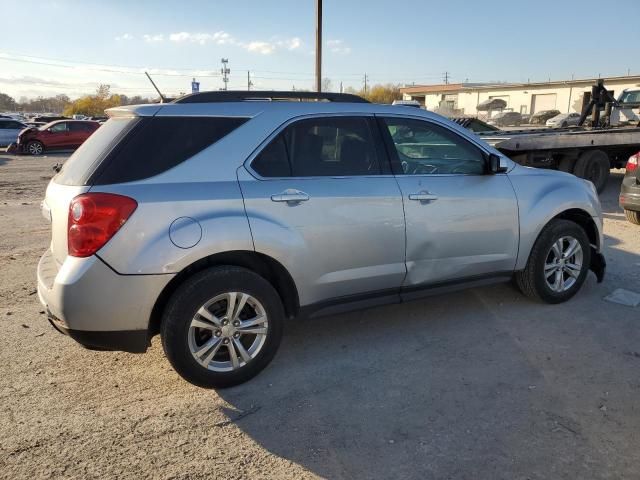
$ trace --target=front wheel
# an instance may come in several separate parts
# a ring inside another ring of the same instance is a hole
[[[223,388],[243,383],[258,374],[273,358],[281,341],[284,318],[284,310],[278,294],[270,283],[252,271],[234,266],[222,266],[208,269],[187,279],[172,296],[164,312],[161,328],[162,344],[166,355],[175,370],[188,382],[204,388]]]
[[[26,149],[29,154],[34,155],[41,155],[44,151],[44,145],[39,141],[37,141],[33,140],[35,141],[31,141],[26,145]]]
[[[553,304],[566,301],[575,295],[582,285],[588,273],[591,259],[590,243],[584,230],[576,223],[561,219],[555,219],[545,226],[535,243],[531,252],[525,269],[515,274],[516,284],[524,294],[534,299]]]

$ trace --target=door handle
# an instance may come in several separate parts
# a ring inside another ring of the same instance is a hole
[[[283,192],[279,194],[275,194],[271,196],[271,200],[275,202],[297,203],[309,200],[309,195],[304,192],[297,190],[292,189],[288,189]]]
[[[438,199],[438,196],[425,191],[424,191],[417,193],[413,194],[409,194],[408,198],[411,200],[423,202],[427,202],[434,201]]]

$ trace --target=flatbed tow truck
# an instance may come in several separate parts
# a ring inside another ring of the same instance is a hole
[[[616,109],[640,108],[640,105],[621,105],[605,88],[601,80],[592,88],[591,99],[583,111],[577,127],[516,130],[500,130],[476,133],[484,140],[518,163],[527,166],[561,170],[592,181],[599,193],[606,186],[611,168],[620,168],[624,166],[628,158],[640,150],[640,122],[626,125],[611,126],[612,112]]]

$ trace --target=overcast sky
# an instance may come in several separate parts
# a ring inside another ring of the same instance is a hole
[[[196,75],[203,91],[221,88],[220,58],[229,58],[230,89],[246,89],[248,70],[256,89],[313,88],[315,0],[221,1],[165,0],[0,0],[2,40],[0,47],[0,91],[16,97],[65,93],[72,97],[94,91],[99,83],[108,83],[116,93],[151,95],[153,91],[143,72],[149,69],[161,89],[169,95],[190,91],[191,78]],[[456,0],[439,1],[421,0],[324,0],[324,76],[331,78],[334,91],[342,84],[360,89],[366,72],[370,83],[442,83],[445,71],[452,82],[514,81],[519,82],[615,75],[639,74],[640,0],[597,1],[585,0],[484,0],[480,2]]]

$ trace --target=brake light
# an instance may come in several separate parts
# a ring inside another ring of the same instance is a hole
[[[626,165],[626,171],[629,172],[636,170],[638,168],[638,164],[640,159],[640,152],[639,152],[629,157],[629,158]]]
[[[68,222],[68,254],[75,257],[87,257],[92,255],[107,243],[128,219],[137,207],[137,203],[134,199],[121,195],[105,193],[86,193],[78,196],[73,199],[69,207]]]

